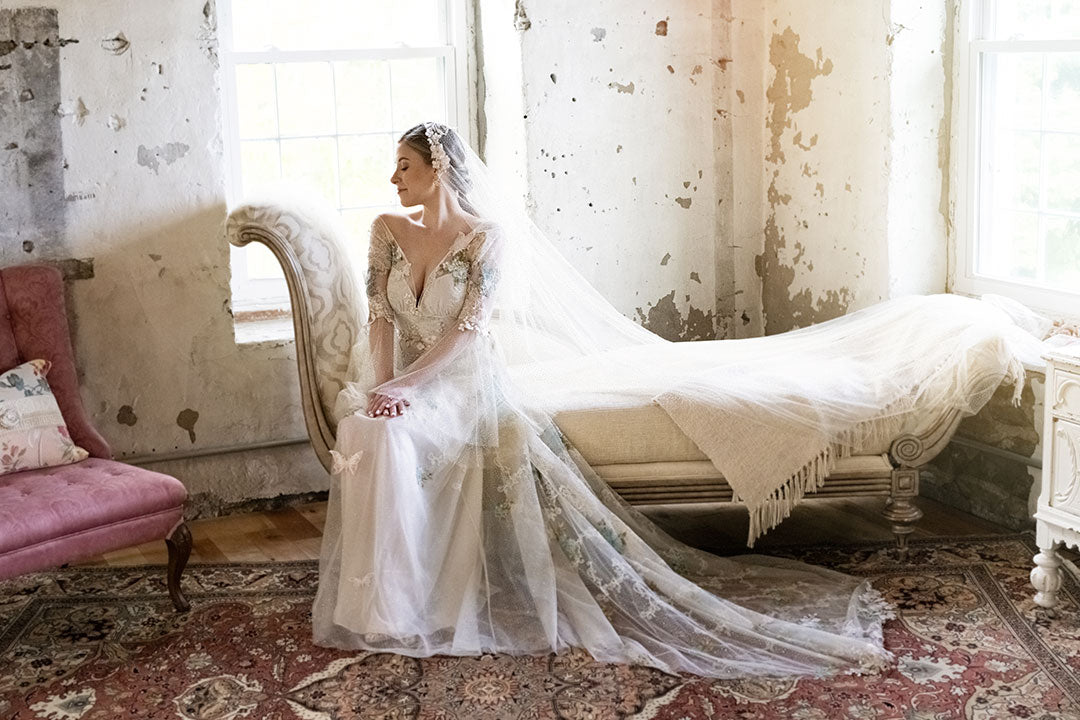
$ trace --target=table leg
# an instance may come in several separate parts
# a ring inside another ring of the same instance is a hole
[[[1037,591],[1034,597],[1034,602],[1041,607],[1049,611],[1053,610],[1057,603],[1057,593],[1060,589],[1062,583],[1061,570],[1061,559],[1056,550],[1056,543],[1051,541],[1040,545],[1040,552],[1034,556],[1035,567],[1031,572],[1030,577],[1031,583]]]

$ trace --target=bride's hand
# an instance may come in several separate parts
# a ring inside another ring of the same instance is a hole
[[[403,414],[406,408],[409,404],[408,400],[394,398],[384,395],[376,393],[370,399],[367,409],[367,416],[374,417],[380,416],[393,417]]]

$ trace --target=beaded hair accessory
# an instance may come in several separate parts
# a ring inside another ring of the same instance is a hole
[[[448,128],[434,123],[427,123],[425,129],[425,133],[429,143],[432,160],[432,165],[435,171],[435,181],[438,185],[442,178],[450,167],[450,161],[441,143],[442,137],[448,132]]]

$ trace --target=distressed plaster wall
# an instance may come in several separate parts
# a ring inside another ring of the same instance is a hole
[[[726,2],[701,1],[656,3],[643,0],[589,3],[555,0],[548,2],[517,2],[526,138],[526,172],[534,220],[583,273],[620,310],[669,340],[709,339],[716,336],[718,287],[731,292],[731,280],[719,280],[716,245],[720,223],[718,189],[718,152],[727,152],[723,132],[715,126],[729,108],[714,95],[729,59],[722,41],[728,21]]]
[[[732,36],[736,69],[736,136],[744,147],[735,146],[735,231],[739,247],[730,255],[740,278],[747,283],[747,252],[753,251],[753,271],[760,291],[760,331],[771,334],[827,320],[898,294],[944,291],[946,243],[941,196],[940,139],[945,123],[945,66],[940,59],[945,36],[945,13],[933,3],[863,2],[807,3],[734,0]],[[914,27],[899,44],[900,19]],[[746,324],[755,331],[759,321],[749,308]]]
[[[944,291],[947,149],[950,4],[842,0],[828,4],[778,0],[693,0],[677,3],[478,0],[476,45],[484,50],[477,119],[485,153],[509,184],[529,192],[534,218],[593,283],[624,313],[672,340],[754,336],[826,320],[897,293]],[[200,0],[177,1],[168,12],[136,0],[55,0],[43,9],[0,0],[0,263],[55,261],[69,269],[71,309],[87,407],[120,457],[160,458],[151,466],[177,474],[206,506],[325,488],[326,477],[304,444],[172,461],[167,454],[304,437],[291,342],[236,345],[229,310],[228,251],[223,239],[224,184],[213,4]],[[1023,495],[1011,474],[1000,485],[1011,498]]]
[[[229,304],[229,255],[223,234],[225,212],[214,6],[204,0],[171,3],[169,9],[136,0],[52,0],[46,10],[2,0],[0,26],[0,264],[82,259],[69,286],[69,305],[84,400],[93,420],[120,457],[165,455],[304,436],[292,344],[238,346],[234,341]],[[327,479],[308,448],[299,445],[277,450],[279,473],[266,472],[264,452],[199,458],[172,465],[194,495],[207,493],[225,501],[319,489]]]

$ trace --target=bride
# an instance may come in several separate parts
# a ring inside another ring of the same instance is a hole
[[[534,400],[513,381],[510,367],[549,365],[552,392],[560,363],[571,357],[605,359],[611,369],[630,367],[624,348],[648,349],[662,343],[605,303],[557,253],[517,206],[503,199],[482,164],[454,130],[428,122],[403,133],[391,179],[408,214],[380,214],[371,226],[368,275],[370,380],[342,391],[332,485],[313,616],[315,641],[322,645],[411,655],[546,654],[580,646],[598,661],[632,663],[720,678],[877,671],[892,659],[883,647],[881,625],[891,611],[865,580],[796,562],[752,555],[724,559],[676,542],[608,489]]]

